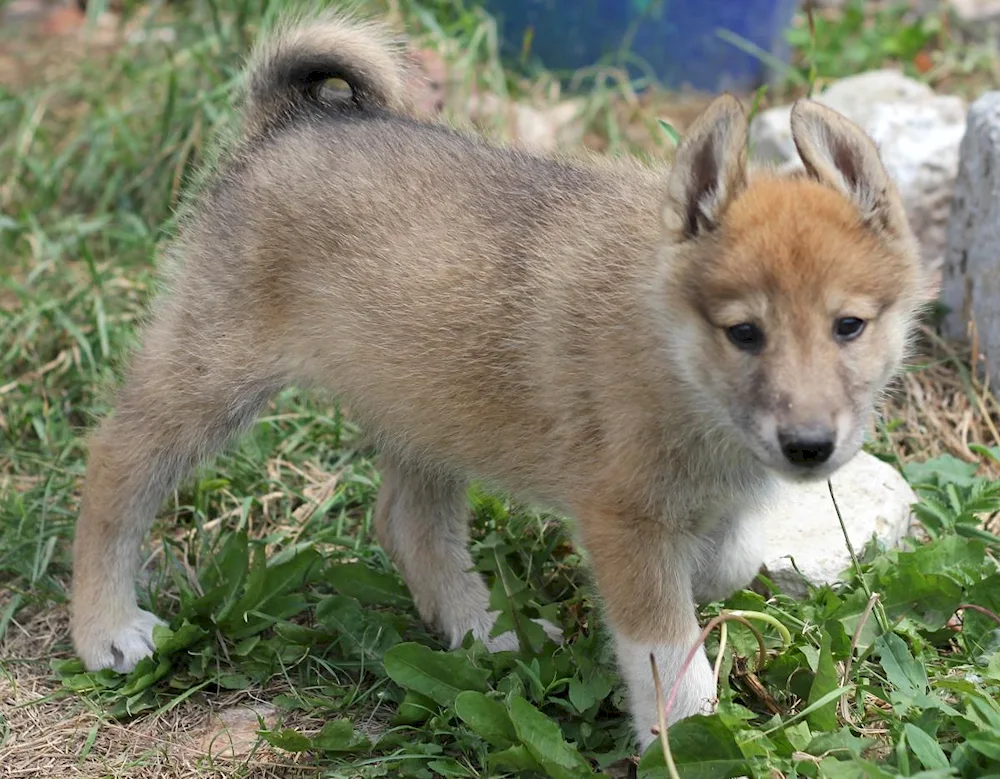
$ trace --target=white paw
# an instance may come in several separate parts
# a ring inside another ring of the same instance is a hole
[[[111,622],[103,613],[85,622],[81,627],[74,629],[74,642],[79,656],[88,672],[108,668],[120,673],[126,673],[134,669],[139,661],[153,654],[155,647],[152,635],[154,627],[165,623],[152,613],[137,608]]]
[[[615,636],[620,668],[629,690],[630,706],[638,743],[643,751],[654,740],[653,729],[658,728],[659,718],[658,706],[664,704],[676,685],[677,689],[672,708],[667,718],[667,726],[692,715],[713,713],[716,706],[716,693],[713,671],[702,648],[697,652],[682,678],[677,679],[691,645],[682,644],[651,644],[632,641],[619,634]],[[650,660],[651,652],[655,658],[661,682],[662,698],[657,698]]]
[[[640,754],[644,752],[654,741],[658,740],[659,722],[659,715],[654,701],[652,709],[646,708],[640,710],[637,705],[633,710],[634,726]],[[717,706],[717,701],[713,693],[711,698],[705,697],[695,701],[694,708],[685,710],[679,711],[676,703],[667,720],[668,728],[678,721],[694,715],[711,715],[715,713]],[[668,691],[663,691],[665,697]]]
[[[516,632],[508,631],[494,637],[489,636],[499,612],[486,612],[471,626],[465,628],[457,638],[453,634],[452,641],[453,648],[460,646],[465,634],[471,630],[474,637],[482,642],[490,652],[513,651],[519,651],[520,645]],[[531,620],[541,626],[547,636],[557,644],[562,644],[564,639],[561,629],[547,620],[541,619]]]

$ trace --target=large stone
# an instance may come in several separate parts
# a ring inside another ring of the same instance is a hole
[[[948,249],[943,271],[942,301],[952,310],[945,320],[946,333],[954,338],[972,335],[970,324],[974,324],[974,333],[995,388],[1000,380],[1000,92],[991,92],[980,97],[969,109],[967,131],[961,145],[961,159],[948,233]]]
[[[782,486],[766,518],[768,554],[764,570],[783,593],[796,597],[806,596],[809,583],[816,586],[838,582],[852,562],[826,482],[804,484],[785,482]],[[918,499],[905,480],[894,467],[863,451],[835,473],[831,480],[837,503],[853,547],[859,555],[873,536],[885,549],[897,545],[915,527],[910,506]]]
[[[845,115],[864,128],[870,121],[872,112],[880,105],[902,102],[919,103],[935,98],[935,94],[929,86],[909,78],[897,71],[888,69],[868,72],[838,80],[813,98]],[[779,164],[799,161],[791,135],[790,124],[791,105],[772,108],[762,112],[756,117],[751,130],[751,138],[755,148],[755,157],[763,161]]]
[[[959,97],[937,95],[926,85],[892,70],[878,70],[840,80],[815,97],[818,101],[838,111],[862,127],[878,144],[888,172],[898,184],[908,217],[920,242],[924,258],[934,268],[940,267],[945,253],[947,227],[958,164],[958,152],[965,129],[965,104]],[[751,132],[755,160],[788,169],[801,167],[790,132],[790,105],[763,111],[755,120]]]
[[[899,188],[910,223],[920,243],[923,257],[933,269],[940,269],[946,252],[948,226],[951,210],[951,204],[959,162],[959,149],[965,130],[965,103],[955,96],[941,96],[928,101],[908,104],[902,110],[899,104],[884,104],[873,109],[867,130],[880,149],[883,162]]]

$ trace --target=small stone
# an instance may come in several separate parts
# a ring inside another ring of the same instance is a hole
[[[1000,91],[985,94],[972,104],[968,114],[968,128],[961,145],[960,164],[953,202],[947,240],[948,247],[943,270],[942,301],[952,311],[943,322],[947,336],[960,338],[973,335],[970,325],[974,325],[974,333],[994,387],[1000,382],[1000,240]]]
[[[214,715],[206,731],[197,741],[199,750],[213,758],[239,759],[248,756],[260,742],[257,730],[274,728],[278,720],[278,710],[272,704],[258,703],[252,706],[244,706],[225,709]]]
[[[959,97],[936,95],[930,87],[892,70],[878,70],[840,80],[814,98],[851,119],[869,134],[879,147],[886,168],[899,187],[907,215],[921,245],[923,256],[932,270],[941,267],[946,248],[946,233],[958,164],[958,149],[965,130],[965,104]],[[755,160],[787,170],[801,167],[790,131],[790,105],[767,110],[755,118],[751,133]]]
[[[783,482],[765,519],[768,553],[764,572],[782,592],[793,597],[805,597],[809,584],[816,586],[838,582],[853,563],[825,481],[807,484]],[[873,536],[885,549],[895,546],[915,528],[911,508],[918,498],[905,480],[894,467],[865,452],[861,452],[834,474],[831,480],[838,507],[854,549],[859,556]]]
[[[506,100],[490,93],[472,95],[467,108],[472,121],[488,132],[496,129],[498,121],[504,129],[504,134],[512,143],[541,152],[550,152],[578,144],[582,139],[583,127],[580,121],[581,103],[575,100],[562,101],[546,107],[536,107],[526,102]]]

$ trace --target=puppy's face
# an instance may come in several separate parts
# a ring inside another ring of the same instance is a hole
[[[688,311],[674,339],[693,380],[704,390],[705,400],[720,411],[719,425],[727,425],[764,464],[791,477],[826,477],[858,452],[877,397],[901,364],[918,297],[919,260],[895,249],[863,222],[852,203],[831,189],[808,179],[763,179],[754,182],[730,205],[720,222],[715,239],[701,247],[701,257],[688,260],[679,282],[684,296],[675,303]]]
[[[792,127],[808,176],[787,178],[763,175],[748,181],[744,169],[745,126],[736,112],[712,107],[678,152],[665,218],[668,234],[663,256],[664,335],[678,372],[727,440],[737,439],[766,466],[794,478],[825,478],[858,452],[877,397],[900,366],[912,324],[925,298],[924,270],[901,205],[870,141],[861,131],[828,109],[799,103]]]

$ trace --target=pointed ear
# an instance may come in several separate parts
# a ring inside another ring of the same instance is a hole
[[[841,192],[855,204],[867,224],[880,231],[898,232],[894,227],[900,215],[894,185],[883,165],[874,142],[861,128],[837,112],[814,101],[800,99],[793,106],[791,114],[791,128],[794,141],[808,174],[814,179]]]
[[[664,226],[667,231],[687,239],[715,230],[727,205],[746,187],[747,134],[748,130],[747,117],[739,101],[727,93],[714,100],[700,117],[692,124],[677,150],[668,180],[667,194],[663,211]]]

